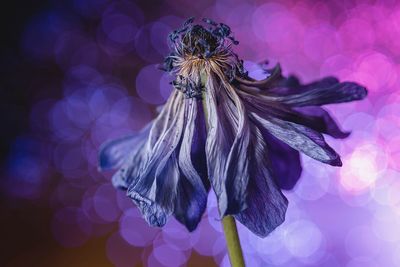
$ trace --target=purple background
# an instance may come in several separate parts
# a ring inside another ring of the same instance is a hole
[[[216,208],[215,197],[210,194],[207,211],[196,231],[190,234],[172,218],[163,229],[152,228],[147,225],[131,201],[111,186],[110,174],[97,172],[97,154],[100,144],[106,140],[137,131],[155,116],[157,106],[165,102],[171,90],[169,83],[171,77],[156,68],[168,51],[166,42],[167,34],[190,16],[207,17],[230,26],[240,44],[235,48],[253,77],[263,78],[262,70],[256,65],[267,58],[271,63],[280,62],[285,74],[297,74],[304,83],[329,75],[361,83],[369,88],[369,96],[365,101],[327,107],[344,128],[353,132],[349,138],[338,141],[328,137],[328,141],[342,156],[344,165],[341,169],[327,166],[302,156],[304,172],[300,181],[292,192],[285,192],[290,202],[286,222],[267,238],[259,239],[239,224],[240,236],[248,266],[400,267],[400,5],[393,1],[201,1],[137,1],[76,0],[63,3],[56,1],[28,7],[15,7],[19,24],[7,23],[8,45],[2,51],[1,70],[5,74],[2,84],[2,147],[4,151],[1,175],[2,213],[4,220],[1,259],[5,266],[66,266],[67,258],[77,266],[176,266],[229,265],[224,239]],[[75,261],[71,255],[82,255]]]

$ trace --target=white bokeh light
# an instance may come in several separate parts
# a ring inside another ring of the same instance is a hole
[[[354,194],[358,194],[363,193],[374,186],[376,181],[379,177],[380,173],[386,169],[387,165],[387,158],[382,149],[375,144],[371,143],[366,143],[358,147],[342,161],[346,162],[340,172],[340,182],[342,187],[347,191]]]
[[[285,235],[284,243],[286,247],[293,256],[303,258],[310,257],[320,248],[322,240],[322,233],[316,225],[310,221],[306,220],[300,220],[292,223],[286,228]]]

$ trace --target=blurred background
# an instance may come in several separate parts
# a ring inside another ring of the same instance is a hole
[[[172,218],[163,229],[148,227],[133,204],[123,193],[114,189],[110,182],[111,173],[98,173],[96,161],[99,145],[109,139],[137,131],[156,115],[155,108],[166,100],[171,91],[169,76],[156,68],[168,51],[166,40],[168,33],[181,25],[188,16],[207,17],[230,26],[240,43],[236,48],[251,76],[262,79],[263,75],[257,64],[268,58],[271,63],[280,62],[285,74],[297,74],[304,83],[329,75],[361,83],[369,88],[370,95],[365,101],[327,107],[344,128],[353,132],[348,139],[336,141],[328,137],[328,142],[343,156],[343,168],[334,168],[303,157],[303,177],[292,192],[285,192],[290,202],[286,222],[267,238],[261,240],[239,225],[240,234],[248,266],[400,267],[400,4],[396,1],[299,1],[223,0],[187,1],[182,0],[134,1],[85,0],[53,1],[11,1],[1,8],[1,35],[0,130],[1,166],[0,195],[1,229],[0,266],[229,266],[224,239],[216,208],[214,195],[210,194],[207,212],[197,230],[190,234]]]

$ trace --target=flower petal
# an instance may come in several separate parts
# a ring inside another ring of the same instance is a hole
[[[300,178],[302,171],[302,167],[299,152],[278,139],[268,132],[264,130],[262,134],[266,143],[267,148],[270,162],[271,174],[272,172],[274,178],[276,178],[276,182],[280,189],[289,190],[293,189],[296,184]]]
[[[113,185],[117,188],[126,190],[132,182],[140,176],[140,173],[151,156],[154,148],[156,144],[170,126],[172,119],[177,114],[174,110],[177,104],[182,100],[178,93],[174,92],[163,107],[162,110],[152,124],[147,139],[143,140],[143,143],[138,144],[134,150],[130,152],[128,157],[124,161],[122,166],[112,179]]]
[[[127,195],[132,198],[139,208],[148,223],[154,226],[160,226],[164,225],[168,216],[173,212],[176,195],[176,187],[180,176],[179,167],[177,161],[177,154],[176,150],[179,149],[179,144],[183,130],[183,126],[185,122],[184,113],[184,102],[181,94],[175,92],[168,101],[164,109],[157,118],[153,125],[148,139],[143,149],[143,154],[138,166],[132,166],[130,171],[125,179],[129,185],[127,191]]]
[[[102,170],[106,170],[115,168],[121,166],[125,159],[132,150],[136,150],[140,144],[144,143],[149,134],[151,127],[151,122],[139,132],[135,134],[107,142],[100,147],[99,160],[99,168]]]
[[[321,134],[305,126],[291,122],[281,120],[277,118],[262,118],[257,114],[252,112],[251,117],[278,139],[295,149],[302,152],[310,157],[322,162],[335,166],[341,166],[342,164],[339,156],[325,141]]]
[[[282,194],[271,175],[271,173],[267,165],[268,160],[267,155],[267,149],[260,130],[254,125],[252,125],[251,168],[250,167],[251,177],[247,189],[247,208],[234,217],[254,233],[261,237],[265,237],[284,221],[288,203],[286,197]]]
[[[250,137],[248,119],[243,103],[236,93],[234,88],[213,76],[209,79],[206,96],[206,103],[208,118],[207,122],[209,126],[206,147],[208,171],[213,188],[217,196],[220,214],[223,216],[227,214],[235,214],[246,208],[245,198],[247,185],[249,177],[249,170],[248,148]]]
[[[367,94],[366,88],[356,83],[350,82],[343,82],[332,85],[324,87],[310,87],[310,89],[302,92],[290,95],[280,97],[276,97],[276,101],[282,102],[291,106],[301,107],[308,106],[318,106],[328,104],[348,102],[364,99]]]
[[[302,114],[310,123],[305,125],[319,132],[327,134],[335,138],[341,139],[349,136],[351,132],[345,132],[341,130],[336,122],[330,114],[326,110],[321,107],[315,106],[309,106],[305,107],[295,108],[296,111]]]
[[[178,182],[177,189],[177,195],[174,213],[176,219],[187,227],[188,231],[193,231],[197,226],[200,221],[206,207],[208,193],[210,186],[207,173],[205,150],[206,130],[201,101],[194,98],[184,100],[187,102],[185,108],[186,110],[185,115],[187,122],[183,135],[178,161],[181,173],[181,176]]]

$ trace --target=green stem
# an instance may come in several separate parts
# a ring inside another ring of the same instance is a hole
[[[223,226],[228,249],[228,251],[230,262],[232,267],[243,267],[245,266],[243,254],[237,229],[236,224],[234,217],[229,215],[230,216],[225,216],[222,221]]]
[[[232,267],[245,267],[244,259],[241,246],[236,224],[234,217],[228,215],[223,218],[222,221],[225,237],[227,243],[228,253],[230,261]],[[206,92],[203,90],[202,97],[203,110],[206,123],[206,128],[209,129],[208,121],[208,117],[206,99]],[[202,85],[205,85],[207,80],[207,76],[203,71],[201,74],[201,79]]]

